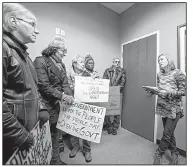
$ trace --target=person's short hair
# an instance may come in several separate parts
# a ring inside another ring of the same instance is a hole
[[[89,54],[85,56],[85,65],[87,65],[88,61],[91,60],[94,62],[94,61],[93,57]]]
[[[79,58],[82,58],[84,61],[85,58],[83,56],[77,55],[72,59],[72,66],[74,69],[74,64],[77,63]]]
[[[117,59],[120,61],[120,58],[115,58],[114,57],[113,62]]]
[[[9,17],[12,16],[17,18],[18,17],[23,17],[21,16],[26,15],[30,13],[33,14],[32,12],[27,9],[23,6],[17,3],[3,3],[3,18],[2,16],[3,20],[3,30],[10,32],[14,30],[13,29],[10,25],[9,22]]]

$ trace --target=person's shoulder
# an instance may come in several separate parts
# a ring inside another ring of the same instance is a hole
[[[182,73],[184,72],[180,69],[174,69],[173,71],[176,73]]]
[[[125,69],[121,67],[120,68],[122,72],[125,72]]]
[[[112,70],[111,69],[111,67],[110,67],[106,69],[105,72]]]
[[[5,55],[6,57],[10,56],[11,52],[11,50],[7,43],[4,41],[3,40],[2,49],[5,54],[3,54],[3,58]]]
[[[83,73],[83,76],[91,76],[91,74],[85,70]]]
[[[34,63],[38,63],[45,64],[45,61],[43,56],[37,56],[34,61]]]
[[[40,60],[43,59],[44,59],[42,55],[38,56],[34,59]]]
[[[160,71],[157,73],[157,77],[159,77],[164,74]]]
[[[182,76],[180,75],[185,75],[183,71],[179,69],[176,69],[172,72],[174,72],[175,77]]]

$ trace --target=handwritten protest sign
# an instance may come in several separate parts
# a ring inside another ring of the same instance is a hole
[[[35,145],[30,148],[29,152],[25,151],[26,150],[22,151],[18,149],[17,149],[12,156],[7,162],[6,164],[9,165],[49,165],[52,157],[52,145],[50,131],[49,121],[43,125],[41,129],[40,130],[39,121],[36,125],[31,132],[33,134],[35,141]]]
[[[90,141],[97,143],[100,143],[101,136],[106,109],[102,107],[99,107],[82,103],[77,102],[73,102],[72,106],[68,106],[62,103],[60,105],[60,112],[58,121],[57,126],[57,128],[65,132],[77,137]]]
[[[93,79],[90,77],[84,77],[76,76],[75,79],[75,92],[74,96],[76,100],[76,101],[81,102],[108,102],[109,92],[109,80],[105,79]]]
[[[121,102],[120,87],[118,86],[110,86],[109,89],[109,102],[102,103],[104,102],[89,103],[89,104],[98,106],[103,107],[107,108],[106,109],[106,115],[121,115]]]

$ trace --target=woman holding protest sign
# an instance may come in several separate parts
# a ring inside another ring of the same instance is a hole
[[[158,95],[158,97],[156,109],[156,114],[162,117],[162,120],[164,128],[163,135],[157,150],[156,151],[154,160],[154,164],[161,164],[161,161],[162,157],[167,149],[170,149],[171,151],[172,158],[170,162],[171,165],[175,165],[178,164],[178,154],[176,146],[176,140],[174,135],[174,131],[180,118],[183,118],[182,96],[185,96],[186,88],[186,78],[182,71],[178,69],[176,69],[174,64],[166,54],[161,54],[158,58],[159,68],[160,66],[160,71],[157,75],[157,87],[147,86],[143,86],[143,87],[147,93]]]
[[[71,89],[74,91],[75,83],[75,76],[81,76],[88,77],[92,76],[85,70],[85,62],[84,57],[77,55],[73,58],[72,63],[72,67],[70,73],[68,75],[68,81]],[[72,146],[72,150],[68,157],[72,158],[75,157],[79,150],[80,150],[80,146],[79,141],[83,144],[83,153],[85,157],[85,161],[88,162],[90,162],[92,160],[91,151],[91,142],[86,140],[81,139],[75,136],[71,136],[70,139],[71,144]]]
[[[65,44],[64,37],[60,35],[56,35],[49,44],[47,48],[45,48],[42,52],[42,56],[36,57],[35,62],[34,60],[34,65],[36,69],[38,78],[38,84],[40,92],[47,107],[49,111],[50,117],[50,128],[52,140],[53,153],[52,157],[51,164],[60,165],[65,164],[65,163],[61,161],[60,157],[59,148],[59,137],[60,133],[56,126],[60,110],[59,101],[64,101],[70,104],[72,104],[74,100],[73,97],[73,93],[69,86],[66,71],[65,65],[63,64],[62,60],[65,55],[67,51]]]

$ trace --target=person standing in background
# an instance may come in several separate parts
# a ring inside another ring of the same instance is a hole
[[[110,81],[110,86],[120,86],[120,91],[121,95],[123,93],[123,89],[125,85],[126,79],[126,74],[124,69],[120,67],[120,60],[119,58],[115,58],[113,61],[113,65],[109,68],[105,70],[103,77],[103,79],[109,79]],[[120,115],[114,115],[116,116],[111,115],[113,116],[105,116],[104,125],[104,130],[108,129],[107,130],[108,134],[111,134],[116,135],[117,133],[118,128],[120,124]]]

